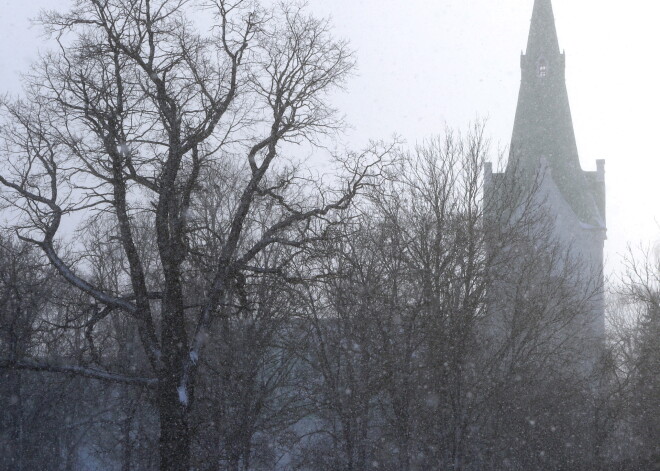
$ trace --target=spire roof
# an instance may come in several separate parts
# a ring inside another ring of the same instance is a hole
[[[521,57],[521,82],[512,138],[508,167],[534,174],[539,171],[542,162],[546,164],[558,189],[581,221],[591,224],[598,224],[601,219],[580,164],[565,79],[565,56],[560,52],[551,0],[535,0],[532,17],[526,54]]]
[[[527,56],[552,55],[559,55],[560,51],[551,0],[535,0],[528,40],[527,51]]]

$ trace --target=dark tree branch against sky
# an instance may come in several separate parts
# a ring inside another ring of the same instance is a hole
[[[299,6],[279,4],[271,8],[247,1],[91,0],[76,2],[70,10],[42,12],[37,21],[59,46],[57,52],[45,53],[25,77],[25,100],[5,98],[0,103],[3,164],[0,173],[3,207],[13,217],[12,230],[18,238],[39,248],[62,278],[93,301],[134,320],[153,380],[135,380],[136,384],[156,384],[156,404],[160,421],[160,469],[181,470],[190,468],[193,424],[191,415],[198,368],[213,327],[223,316],[236,284],[255,261],[273,247],[304,247],[307,241],[323,238],[325,220],[338,220],[358,194],[378,180],[391,146],[372,144],[363,151],[335,155],[338,170],[330,187],[322,179],[309,186],[284,148],[287,143],[316,142],[317,136],[334,135],[343,124],[335,109],[327,101],[327,93],[343,84],[355,63],[346,41],[333,39],[327,21],[315,19]],[[105,242],[119,241],[125,262],[122,292],[104,287],[62,250],[60,242],[68,216],[91,224],[108,217],[112,228]],[[236,201],[215,233],[217,253],[205,245],[194,245],[193,238],[211,230],[202,220],[204,186],[219,183],[202,181],[204,172],[234,165],[239,172],[235,189],[222,197]],[[186,308],[191,283],[188,263],[193,253],[201,254],[209,264],[197,309]],[[90,369],[16,361],[2,366],[18,369],[74,372],[111,381],[131,382],[110,372],[93,375]],[[152,270],[140,245],[145,236],[155,241],[157,268]],[[213,29],[199,33],[188,14],[203,14],[212,19]],[[139,221],[149,221],[152,230],[144,233]],[[162,293],[156,300],[150,294],[153,290]]]
[[[414,0],[405,4],[390,0],[353,2],[346,0],[323,1],[311,0],[308,5],[318,14],[331,16],[337,36],[349,39],[358,59],[357,74],[346,83],[346,92],[333,98],[353,128],[349,133],[353,142],[360,143],[366,138],[388,138],[394,131],[413,143],[443,128],[445,124],[461,126],[477,117],[488,119],[488,132],[496,142],[506,147],[510,138],[520,74],[518,55],[525,46],[532,5],[532,0],[474,1],[449,0],[437,2]],[[557,21],[560,45],[567,53],[567,79],[580,155],[586,169],[596,159],[605,158],[607,163],[609,239],[606,248],[609,271],[613,270],[628,242],[655,241],[658,237],[657,223],[660,215],[648,202],[656,198],[655,177],[660,171],[660,160],[654,141],[658,124],[657,111],[660,107],[660,88],[654,83],[660,72],[660,64],[654,59],[660,35],[654,20],[660,13],[660,6],[648,0],[633,0],[624,6],[613,0],[555,0],[553,4]],[[46,50],[48,46],[36,27],[30,28],[28,19],[36,16],[41,8],[67,6],[68,0],[1,0],[3,14],[0,20],[0,82],[3,90],[18,91],[20,84],[19,72],[25,72],[35,58],[37,49]]]
[[[660,267],[659,151],[655,145],[660,104],[658,6],[648,0],[498,0],[280,0],[0,0],[0,405],[0,469],[112,469],[150,471],[299,471],[569,469],[645,469],[659,461],[658,394]],[[649,247],[622,260],[627,244]]]

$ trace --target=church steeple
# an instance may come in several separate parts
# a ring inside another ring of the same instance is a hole
[[[560,52],[551,0],[536,0],[534,6],[528,40],[527,49],[527,55],[537,56],[542,55],[559,55]]]
[[[565,80],[565,57],[559,46],[551,0],[535,0],[526,53],[521,56],[521,82],[507,170],[515,169],[525,174],[533,174],[539,170],[541,162],[545,162],[558,189],[581,221],[598,225],[602,220],[580,165]]]
[[[489,310],[495,332],[508,332],[507,315],[515,309],[515,300],[521,293],[518,279],[526,272],[529,262],[538,263],[543,271],[532,285],[548,283],[554,286],[558,279],[563,279],[566,287],[574,286],[579,296],[588,295],[590,301],[580,304],[580,311],[566,327],[567,340],[577,338],[575,345],[587,354],[583,360],[577,360],[575,366],[586,373],[596,364],[601,352],[600,344],[605,334],[603,262],[603,250],[606,237],[606,201],[604,160],[596,160],[596,171],[583,171],[580,165],[565,80],[565,57],[559,46],[551,0],[535,0],[527,48],[521,59],[521,81],[508,164],[505,173],[493,172],[492,164],[487,163],[484,170],[484,211],[493,237],[488,239],[490,251],[503,256],[502,263],[495,263]],[[503,241],[501,227],[530,230],[529,239],[520,241]],[[551,308],[542,314],[553,315]],[[538,245],[539,234],[545,241]],[[555,253],[562,253],[558,259],[554,259]],[[531,205],[534,213],[527,212]]]

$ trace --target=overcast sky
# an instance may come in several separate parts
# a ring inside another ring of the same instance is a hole
[[[519,54],[525,47],[534,0],[309,0],[310,8],[319,15],[332,17],[336,35],[349,40],[357,55],[359,71],[336,101],[352,128],[347,138],[353,146],[363,145],[371,138],[387,138],[396,133],[412,144],[442,131],[443,127],[464,128],[474,118],[487,118],[494,151],[509,144],[520,79]],[[553,0],[560,45],[567,54],[567,83],[582,165],[585,170],[595,170],[595,159],[606,158],[606,173],[609,238],[605,247],[610,271],[616,266],[627,244],[655,243],[660,237],[660,149],[657,142],[660,137],[660,65],[658,48],[660,44],[660,3],[654,0]],[[68,5],[68,0],[0,0],[0,90],[14,92],[20,90],[19,72],[26,70],[44,43],[37,28],[31,27],[29,20],[41,9]]]

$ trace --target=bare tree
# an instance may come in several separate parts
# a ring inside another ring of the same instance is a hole
[[[313,469],[356,469],[376,463],[379,469],[502,469],[508,466],[533,467],[589,466],[592,459],[591,419],[593,398],[591,377],[580,368],[593,356],[585,334],[593,312],[593,302],[600,293],[598,280],[584,279],[580,259],[555,236],[552,219],[544,210],[538,182],[533,179],[522,185],[513,173],[489,183],[482,178],[489,147],[479,124],[464,135],[450,131],[408,153],[402,153],[395,172],[358,205],[358,212],[342,226],[343,236],[321,250],[327,276],[310,287],[310,362],[319,374],[315,392],[321,405],[316,414],[325,420],[318,429],[330,438],[331,447],[324,451],[336,460],[323,459],[323,440],[318,440]],[[484,200],[484,183],[491,185],[490,200]]]
[[[38,327],[38,317],[48,300],[48,272],[40,267],[40,262],[33,249],[25,244],[18,244],[9,237],[0,238],[0,257],[3,261],[0,271],[0,355],[9,363],[18,358],[22,358],[34,347],[35,333]],[[26,469],[33,463],[27,455],[36,453],[32,448],[27,417],[31,413],[26,403],[31,378],[19,371],[9,370],[2,372],[2,385],[0,393],[7,405],[1,417],[2,429],[2,466],[7,469],[14,468],[20,470]],[[44,443],[44,454],[48,453],[48,445]]]
[[[619,458],[625,458],[627,462],[625,469],[643,468],[657,463],[660,456],[659,442],[660,438],[660,426],[658,406],[660,402],[660,384],[657,373],[660,367],[660,347],[658,343],[660,332],[660,259],[657,251],[645,248],[635,255],[631,249],[625,261],[626,270],[623,275],[618,290],[618,302],[612,312],[613,348],[617,386],[614,390],[619,401],[614,404],[619,424],[618,433],[613,435],[615,442],[623,440],[628,446],[619,452]]]
[[[377,401],[386,385],[379,332],[389,328],[382,309],[387,306],[382,297],[381,282],[386,283],[387,275],[382,257],[382,239],[377,238],[379,219],[355,215],[337,228],[334,239],[325,243],[320,252],[321,271],[325,276],[313,283],[308,283],[303,290],[306,307],[305,329],[308,333],[304,357],[306,363],[314,373],[305,391],[315,406],[307,427],[313,436],[300,464],[310,468],[360,470],[369,467],[379,443],[375,442],[379,433],[374,433],[377,411]]]
[[[298,246],[318,237],[310,223],[347,207],[353,197],[379,172],[377,164],[385,151],[374,149],[340,159],[344,178],[338,191],[305,189],[293,171],[278,179],[286,168],[280,157],[284,143],[313,142],[317,135],[334,132],[341,124],[327,101],[327,92],[342,83],[354,64],[347,45],[330,37],[327,23],[310,17],[300,8],[280,5],[270,10],[250,2],[215,0],[204,4],[215,23],[211,34],[200,34],[187,13],[199,4],[186,0],[79,0],[68,13],[43,13],[39,22],[57,39],[59,50],[43,57],[28,77],[24,99],[2,102],[2,166],[0,177],[5,205],[17,216],[13,228],[20,238],[40,248],[61,276],[100,306],[99,315],[129,317],[136,325],[147,367],[143,376],[71,364],[58,366],[39,363],[38,369],[83,374],[97,379],[154,388],[160,421],[160,468],[169,471],[189,468],[192,430],[190,415],[200,361],[214,323],[227,314],[223,309],[233,285],[265,249],[273,245]],[[229,160],[244,161],[222,224],[213,231],[215,252],[195,304],[188,307],[186,261],[190,258],[196,225],[194,204],[206,190],[199,179],[204,169]],[[116,234],[107,234],[120,243],[125,263],[121,281],[111,288],[96,285],[89,276],[84,259],[67,258],[58,248],[58,237],[66,237],[61,226],[80,217],[94,218],[107,213],[115,220]],[[157,250],[155,260],[146,260],[140,239],[143,228],[151,232]],[[256,205],[269,200],[272,216],[263,225],[251,224]],[[12,358],[13,368],[35,368],[33,361]],[[295,181],[301,190],[295,193],[283,191]]]

